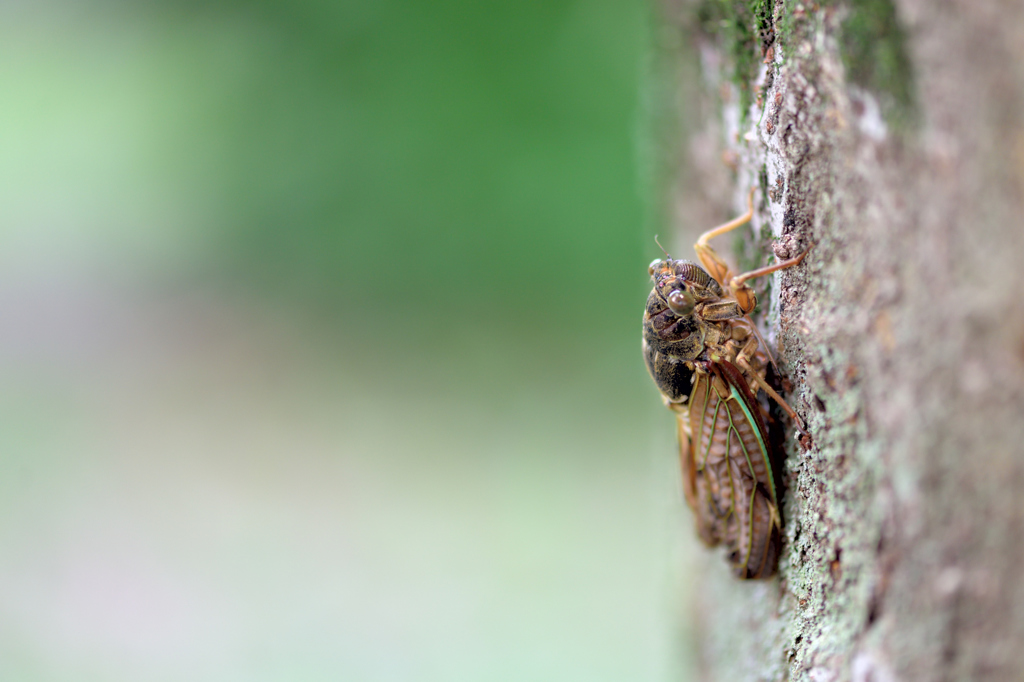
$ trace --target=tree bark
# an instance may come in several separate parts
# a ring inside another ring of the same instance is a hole
[[[679,75],[674,87],[682,108],[681,167],[669,193],[676,230],[700,231],[742,210],[749,187],[758,187],[751,243],[763,253],[785,256],[813,247],[802,265],[775,275],[765,325],[792,403],[812,434],[809,446],[787,437],[784,470],[784,547],[777,578],[752,584],[735,580],[716,552],[705,552],[691,581],[699,680],[1024,680],[1024,226],[1024,4],[984,0],[862,0],[831,4],[708,0],[663,4],[666,36],[683,36],[669,57]]]

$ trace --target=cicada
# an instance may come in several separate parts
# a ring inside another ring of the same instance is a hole
[[[766,380],[766,370],[771,359],[749,315],[758,303],[748,280],[799,264],[806,254],[736,276],[709,244],[709,240],[749,222],[753,215],[752,190],[746,214],[704,233],[694,247],[701,265],[686,260],[656,259],[648,268],[654,284],[643,317],[643,349],[646,365],[667,406],[676,413],[685,498],[695,514],[698,534],[709,547],[724,544],[735,573],[742,578],[765,578],[775,573],[781,537],[778,491],[773,474],[774,454],[766,425],[768,414],[758,396],[761,391],[781,406],[802,431],[798,417]]]

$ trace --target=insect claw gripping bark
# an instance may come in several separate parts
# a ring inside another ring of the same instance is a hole
[[[708,546],[724,544],[736,574],[742,578],[767,578],[775,572],[781,539],[781,521],[772,466],[777,457],[767,433],[764,409],[757,399],[760,389],[786,412],[806,441],[810,441],[797,415],[764,378],[769,362],[775,364],[749,316],[758,301],[747,280],[800,264],[807,252],[772,265],[735,276],[708,241],[747,223],[753,216],[753,188],[745,214],[704,233],[694,246],[700,264],[671,258],[657,259],[648,267],[654,286],[648,298],[643,319],[643,346],[645,363],[668,407],[676,414],[684,494],[694,512],[698,534]]]

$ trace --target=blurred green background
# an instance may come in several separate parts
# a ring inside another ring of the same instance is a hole
[[[689,669],[680,616],[689,519],[680,512],[671,423],[641,365],[638,333],[656,218],[642,167],[651,20],[643,0],[549,1],[528,3],[279,1],[13,2],[0,9],[0,402],[0,656],[6,680],[670,680]]]

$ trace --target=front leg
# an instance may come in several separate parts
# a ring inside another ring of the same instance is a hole
[[[746,313],[739,302],[732,300],[725,300],[701,304],[696,311],[697,316],[706,321],[721,321],[734,319],[743,317]]]
[[[809,252],[810,248],[793,258],[732,277],[729,281],[724,283],[729,289],[743,308],[745,313],[751,312],[756,305],[756,298],[750,286],[744,283],[748,280],[798,265]]]
[[[723,286],[727,287],[740,306],[744,314],[750,313],[756,306],[757,300],[752,288],[746,284],[748,280],[799,264],[807,254],[810,249],[793,258],[769,266],[733,276],[727,264],[708,243],[710,239],[728,232],[749,222],[753,215],[753,200],[754,188],[751,188],[748,198],[748,208],[747,212],[733,220],[716,227],[701,235],[694,248],[704,268]]]
[[[704,268],[721,284],[726,285],[732,277],[729,267],[708,242],[715,237],[728,232],[749,222],[753,215],[753,198],[754,188],[752,187],[748,196],[748,209],[746,213],[728,222],[711,229],[702,234],[694,246],[695,251]]]

